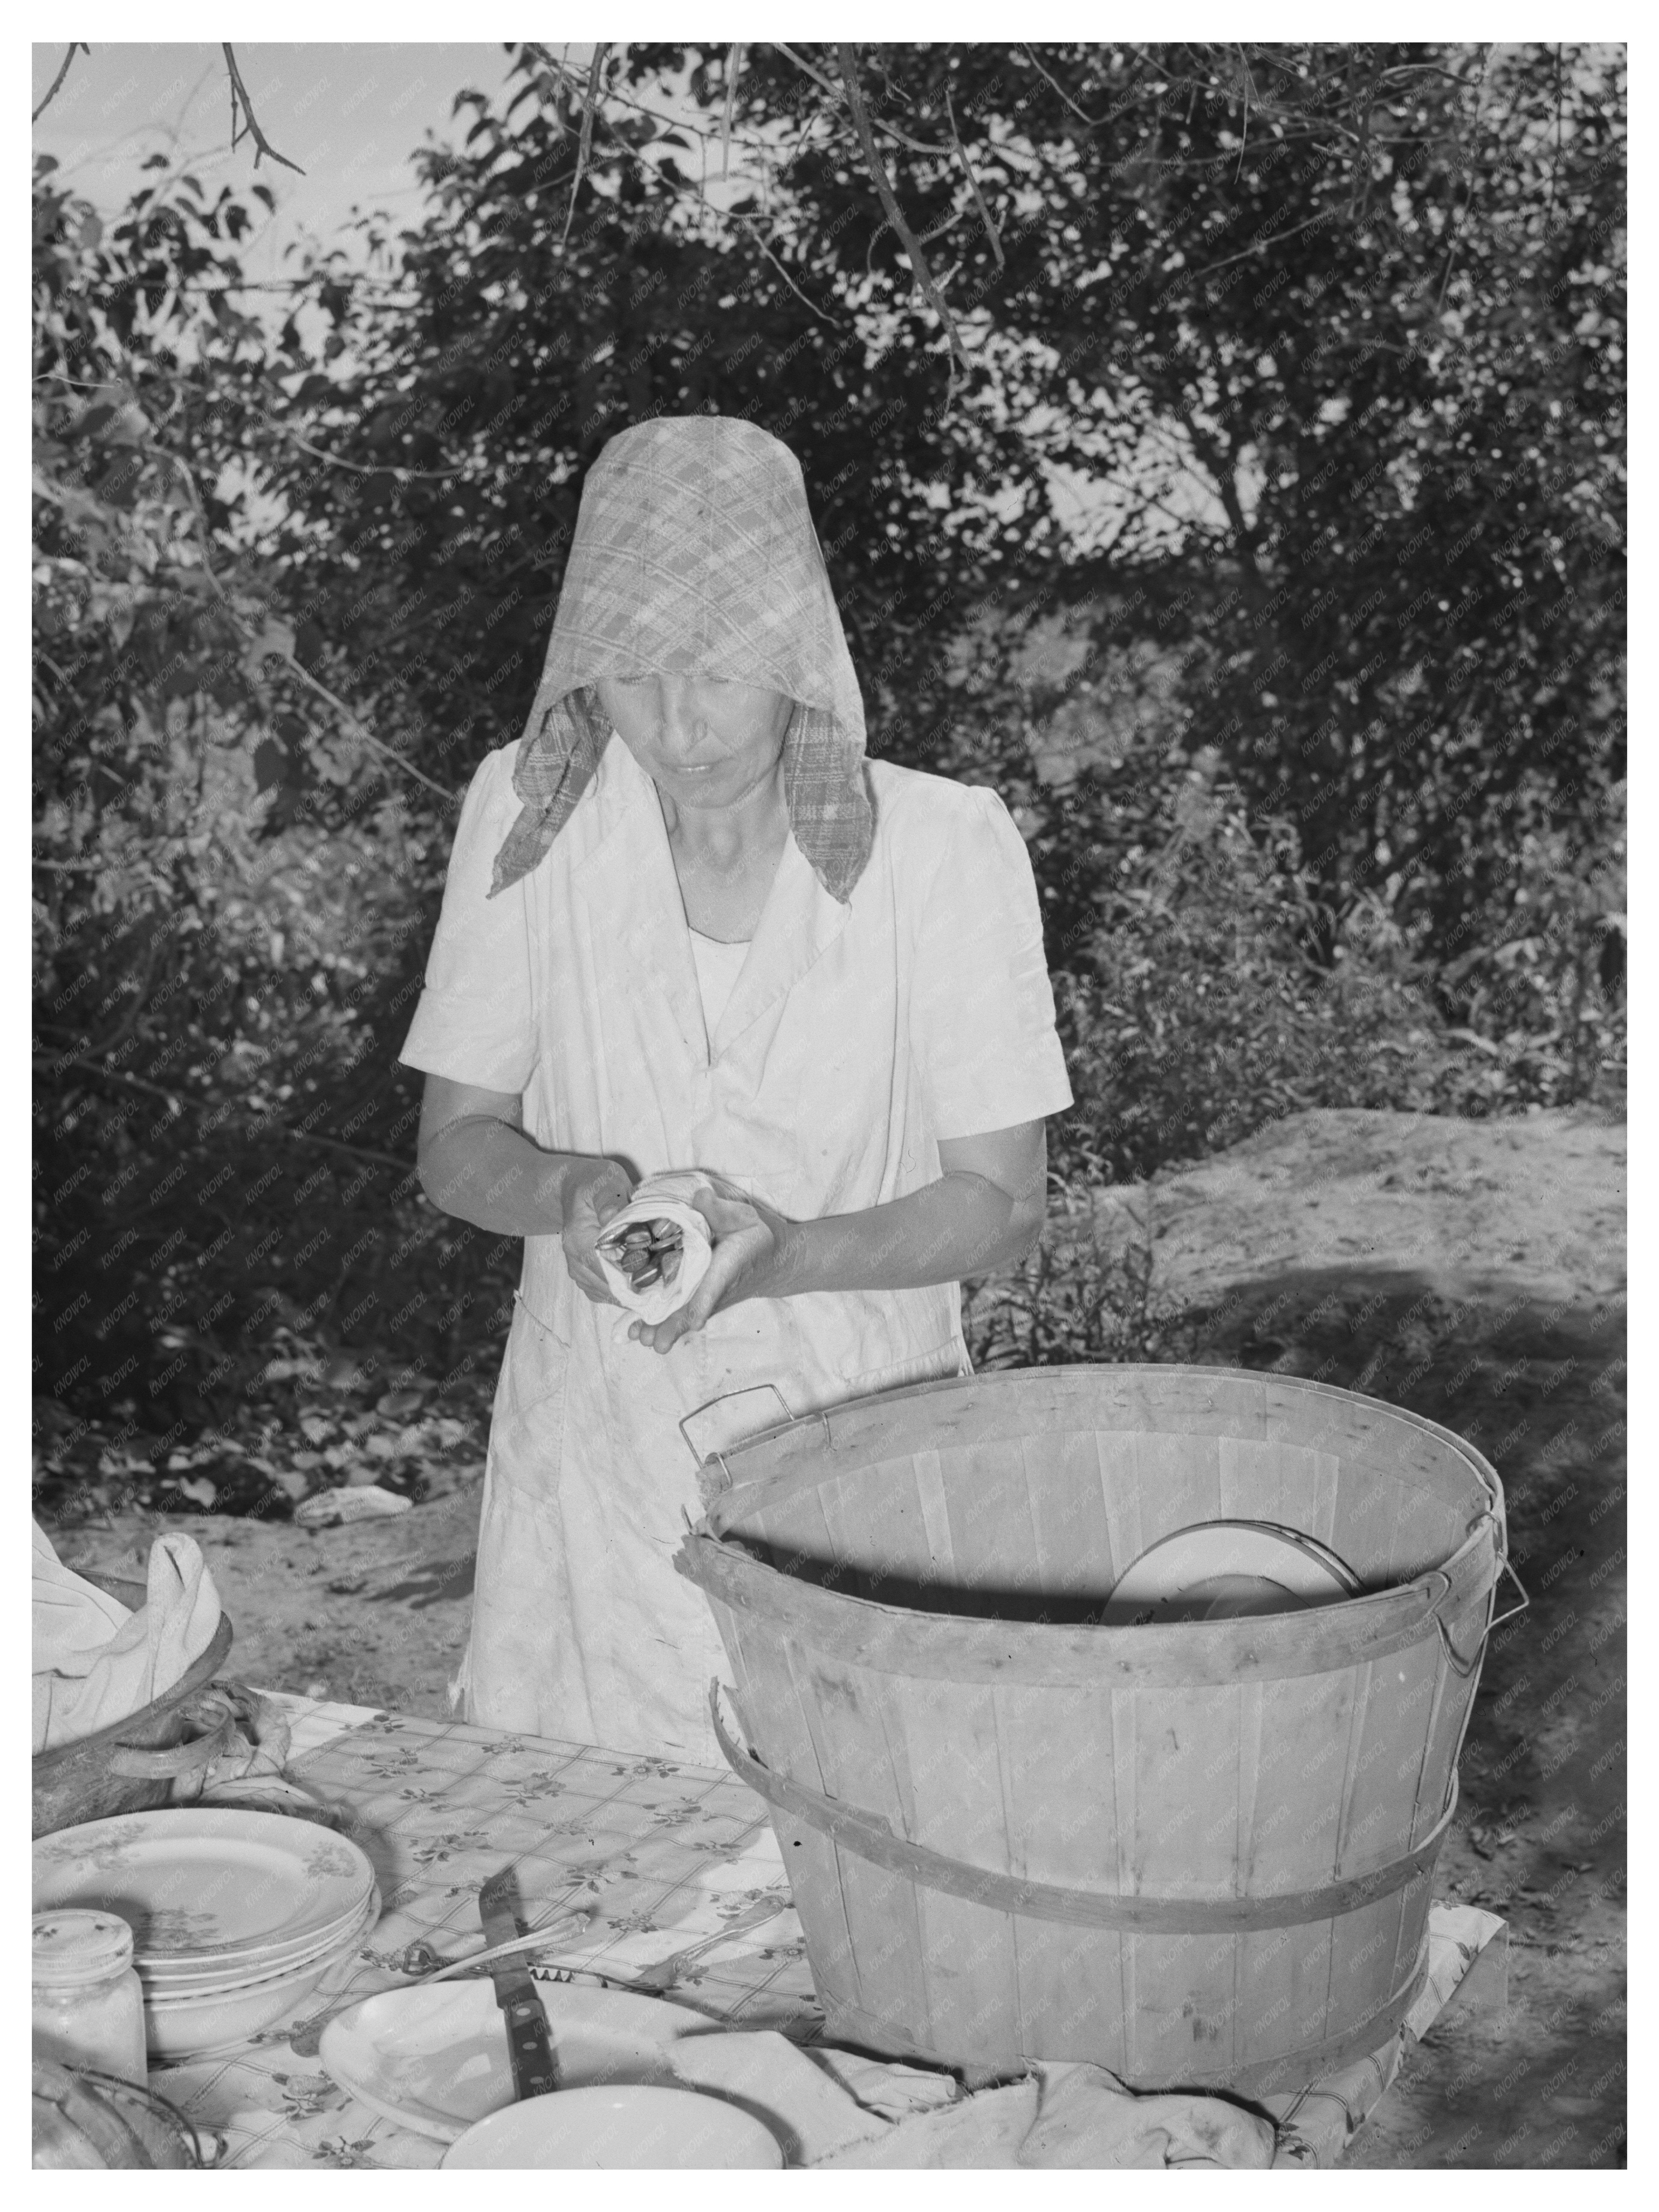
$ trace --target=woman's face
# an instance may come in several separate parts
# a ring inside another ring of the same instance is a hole
[[[781,757],[794,702],[783,693],[714,678],[651,675],[601,680],[597,686],[599,704],[617,735],[638,763],[678,805],[714,809],[727,808],[744,799],[773,773]]]

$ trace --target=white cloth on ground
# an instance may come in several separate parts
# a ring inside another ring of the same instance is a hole
[[[1218,2097],[1196,2093],[1136,2094],[1107,2071],[1085,2063],[1037,2063],[1025,2078],[968,2095],[946,2075],[884,2065],[830,2046],[799,2048],[775,2032],[690,2034],[670,2045],[670,2063],[678,2081],[732,2099],[765,2121],[782,2143],[787,2166],[823,2168],[966,2169],[969,2168],[1087,2169],[1195,2167],[1261,2170],[1273,2161],[1276,2132],[1271,2119]]]
[[[1073,2169],[1209,2167],[1261,2170],[1272,2164],[1276,2134],[1271,2120],[1219,2098],[1196,2093],[1136,2094],[1097,2066],[1069,2063],[1036,2064],[1030,2077],[969,2095],[937,2111],[917,2113],[870,2137],[813,2161],[825,2168],[972,2169],[988,2168]]]
[[[181,1533],[162,1535],[152,1545],[147,1570],[147,1602],[134,1613],[62,1564],[49,1538],[36,1522],[33,1539],[33,1748],[36,1753],[78,1740],[125,1718],[172,1687],[210,1645],[219,1626],[222,1607],[196,1541]]]

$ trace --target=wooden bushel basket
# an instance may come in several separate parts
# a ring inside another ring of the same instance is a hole
[[[831,2035],[880,2052],[941,2061],[983,2079],[1028,2058],[1093,2061],[1135,2087],[1226,2087],[1253,2094],[1300,2086],[1389,2041],[1423,1984],[1432,1870],[1456,1803],[1456,1769],[1507,1550],[1501,1482],[1486,1462],[1444,1428],[1372,1399],[1298,1380],[1203,1368],[1114,1365],[1006,1373],[910,1388],[787,1423],[703,1464],[706,1512],[675,1562],[708,1595],[731,1662],[745,1749],[714,1719],[729,1762],[769,1803]],[[1093,1618],[1118,1575],[1155,1540],[1194,1522],[1258,1518],[1305,1531],[1340,1553],[1364,1585],[1360,1597],[1279,1616],[1107,1628]]]
[[[165,1693],[117,1723],[33,1756],[33,1836],[37,1838],[84,1822],[160,1807],[167,1802],[175,1775],[209,1762],[225,1749],[234,1729],[229,1721],[186,1743],[191,1701],[222,1668],[231,1649],[233,1631],[228,1615],[223,1613],[209,1647]],[[88,1573],[83,1577],[135,1611],[147,1602],[148,1590],[143,1583]]]

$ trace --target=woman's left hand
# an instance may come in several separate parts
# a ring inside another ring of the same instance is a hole
[[[691,1202],[708,1224],[712,1252],[709,1267],[690,1299],[654,1326],[636,1319],[629,1328],[629,1338],[664,1354],[683,1337],[700,1330],[713,1314],[755,1297],[776,1294],[790,1225],[787,1218],[719,1176],[710,1175]]]

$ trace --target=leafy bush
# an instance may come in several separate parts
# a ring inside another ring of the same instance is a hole
[[[430,933],[458,786],[527,702],[583,468],[604,437],[651,404],[741,413],[778,428],[803,454],[865,683],[877,750],[1000,790],[1029,836],[1079,1108],[1054,1131],[1054,1216],[1018,1276],[969,1288],[969,1340],[987,1364],[1168,1355],[1181,1323],[1158,1304],[1139,1247],[1101,1241],[1092,1191],[1216,1151],[1302,1105],[1498,1113],[1617,1086],[1624,1059],[1618,471],[1616,286],[1572,349],[1620,186],[1611,153],[1550,214],[1591,138],[1535,138],[1527,218],[1460,236],[1460,314],[1525,281],[1477,347],[1418,344],[1419,252],[1439,263],[1433,225],[1289,225],[1277,282],[1227,292],[1237,427],[1262,456],[1256,524],[1206,522],[1078,564],[1053,531],[1015,527],[1008,492],[1047,510],[1041,471],[1106,420],[1079,386],[1054,423],[1029,402],[957,415],[916,405],[917,355],[849,347],[757,242],[635,219],[656,186],[642,170],[573,234],[543,159],[564,156],[570,118],[515,97],[459,152],[431,151],[417,229],[379,245],[409,283],[360,283],[331,255],[312,270],[323,349],[242,314],[235,246],[256,217],[186,176],[160,178],[107,224],[39,165],[34,231],[35,1411],[42,1495],[84,1507],[130,1496],[200,1510],[284,1511],[299,1489],[367,1468],[414,1492],[445,1459],[476,1454],[519,1249],[436,1214],[410,1175],[418,1085],[395,1060]],[[1194,325],[1167,276],[1171,221],[1194,246],[1285,193],[1278,153],[1251,139],[1182,205],[1115,156],[1087,220],[1137,258],[1146,300],[1122,311],[1134,388],[1114,375],[1113,434],[1189,416]],[[1019,227],[1040,343],[1057,300],[1045,228],[1094,285],[1066,124],[1042,222]],[[1436,529],[1462,564],[1445,623],[1407,556]],[[1537,48],[1516,82],[1559,123],[1560,54]],[[1136,129],[1150,149],[1193,125],[1152,93]],[[867,240],[851,230],[848,310],[871,297]],[[1061,65],[1093,86],[1122,60],[1086,47]],[[1038,635],[1049,605],[1077,630],[1057,659]],[[839,217],[823,225],[811,283],[830,283]],[[1342,176],[1308,164],[1313,192],[1346,201]]]
[[[1126,1237],[1120,1215],[1103,1222],[1097,1188],[1060,1171],[1051,1176],[1048,1218],[1039,1243],[1017,1268],[963,1286],[963,1333],[976,1370],[1091,1362],[1146,1361],[1188,1356],[1192,1347],[1182,1307],[1155,1289],[1152,1222],[1155,1196],[1149,1191]]]
[[[1217,775],[1213,757],[1202,756],[1167,795],[1161,838],[1125,855],[1091,947],[1091,971],[1057,975],[1057,1002],[1079,1107],[1062,1126],[1060,1156],[1070,1172],[1101,1181],[1127,1181],[1228,1146],[1285,1112],[1323,1104],[1429,1107],[1443,1050],[1437,1019],[1398,934],[1375,902],[1350,915],[1334,966],[1322,968],[1310,951],[1315,915],[1291,830],[1272,822],[1253,834],[1240,795]]]
[[[1448,1020],[1443,991],[1376,894],[1363,895],[1338,921],[1331,965],[1313,957],[1320,921],[1289,823],[1249,821],[1242,797],[1203,753],[1165,795],[1157,836],[1123,854],[1085,968],[1055,975],[1057,1005],[1079,1105],[1056,1130],[1058,1164],[1084,1182],[1133,1180],[1230,1146],[1283,1114],[1313,1106],[1482,1114],[1589,1095],[1593,1060],[1622,1060],[1622,994],[1605,963],[1600,980],[1586,977],[1592,940],[1606,943],[1618,865],[1609,853],[1591,890],[1532,854],[1519,890],[1548,927],[1481,949],[1467,975],[1492,975],[1462,1009],[1484,1029]],[[1523,1006],[1499,994],[1505,967],[1530,995]],[[1508,1033],[1492,1040],[1483,1026],[1502,1011]]]
[[[1450,1017],[1449,1036],[1468,1048],[1468,1056],[1436,1097],[1442,1109],[1472,1115],[1512,1110],[1516,1103],[1564,1104],[1587,1098],[1610,1105],[1622,1104],[1627,1053],[1626,940],[1624,786],[1610,789],[1590,837],[1576,840],[1562,829],[1537,828],[1521,836],[1504,876],[1503,905],[1470,951],[1447,960],[1436,976],[1437,994]]]
[[[111,227],[59,189],[47,160],[37,167],[34,240],[33,1208],[36,1501],[46,1510],[87,1510],[127,1495],[176,1507],[286,1512],[294,1481],[338,1480],[340,1446],[407,1485],[430,1452],[404,1446],[409,1422],[379,1408],[398,1370],[447,1377],[454,1402],[437,1419],[471,1418],[475,1353],[501,1329],[517,1244],[483,1239],[426,1206],[410,1173],[419,1085],[395,1061],[424,957],[448,836],[388,794],[373,738],[317,710],[318,684],[296,665],[293,582],[261,557],[246,494],[277,431],[247,389],[264,371],[263,333],[227,305],[240,272],[224,247],[251,220],[226,193],[211,204],[191,178],[142,193]],[[327,1382],[345,1348],[379,1346],[356,1400]]]

